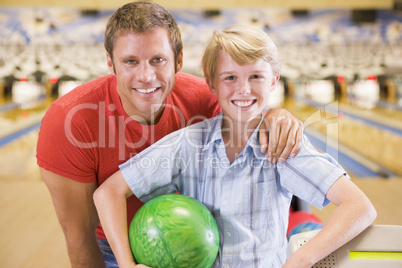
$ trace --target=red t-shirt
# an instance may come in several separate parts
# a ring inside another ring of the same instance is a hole
[[[167,134],[206,118],[212,117],[222,111],[215,96],[211,94],[204,80],[180,72],[176,76],[175,87],[166,100],[166,106],[158,124],[149,126],[142,125],[128,117],[124,111],[119,98],[116,87],[116,79],[114,75],[104,76],[82,85],[55,101],[48,110],[42,121],[37,147],[37,162],[40,167],[59,175],[80,182],[87,183],[97,181],[100,186],[108,177],[118,170],[118,166],[160,139]],[[144,204],[134,196],[127,199],[128,219],[128,225],[136,211]],[[105,238],[102,228],[98,226],[97,231],[98,237]]]

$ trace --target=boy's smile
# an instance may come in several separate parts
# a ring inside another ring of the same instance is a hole
[[[253,105],[256,101],[257,100],[232,100],[232,102],[233,104],[241,109],[247,109]]]

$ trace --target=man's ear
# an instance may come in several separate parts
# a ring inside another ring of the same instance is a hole
[[[183,50],[182,50],[177,57],[176,62],[176,73],[180,71],[182,69],[183,63]]]
[[[208,85],[210,89],[210,91],[212,94],[216,94],[216,90],[213,85],[212,81],[209,77],[205,77],[206,82]]]
[[[116,75],[114,66],[113,61],[109,54],[107,53],[106,52],[107,59],[107,63],[109,70],[111,73]]]

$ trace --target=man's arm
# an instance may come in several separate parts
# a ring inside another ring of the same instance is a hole
[[[260,130],[259,141],[261,145],[261,152],[263,153],[267,151],[267,160],[273,163],[280,162],[284,162],[288,156],[292,157],[296,156],[300,149],[303,133],[302,122],[294,117],[291,113],[284,109],[280,108],[275,108],[269,110],[265,116],[264,121],[261,125]]]
[[[103,257],[96,240],[96,228],[99,222],[96,210],[93,201],[93,193],[97,187],[97,183],[80,183],[58,175],[40,167],[42,177],[50,192],[59,222],[63,230],[72,267],[92,267],[96,268],[105,267]]]
[[[131,251],[128,239],[128,233],[126,207],[126,199],[133,194],[123,177],[121,171],[118,171],[105,181],[94,193],[93,198],[105,233],[119,265],[119,267],[148,267],[144,265],[136,265]]]
[[[283,267],[296,267],[300,268],[305,267],[310,267],[352,239],[363,231],[373,222],[376,217],[376,212],[374,207],[364,193],[354,184],[344,176],[341,176],[329,189],[326,196],[329,200],[337,206],[337,207],[321,231],[313,238],[295,252],[292,255]]]

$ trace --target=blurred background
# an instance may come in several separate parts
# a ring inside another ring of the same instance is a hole
[[[167,0],[157,2],[168,8],[176,19],[181,30],[184,44],[184,66],[182,71],[203,77],[200,62],[202,50],[214,29],[222,29],[236,23],[255,25],[269,34],[279,49],[282,63],[282,74],[280,82],[270,101],[270,107],[285,107],[303,122],[306,134],[318,149],[329,153],[345,167],[354,181],[369,197],[377,209],[378,215],[375,224],[402,224],[402,0],[344,0],[340,1],[314,0],[225,0],[221,1]],[[2,0],[0,4],[0,164],[0,249],[0,267],[69,267],[62,231],[58,224],[49,194],[41,179],[35,158],[36,142],[42,117],[52,102],[78,85],[108,73],[103,38],[106,23],[114,10],[127,2],[96,0],[89,1],[65,0]],[[331,205],[321,211],[312,208],[312,212],[325,221],[334,209]]]

